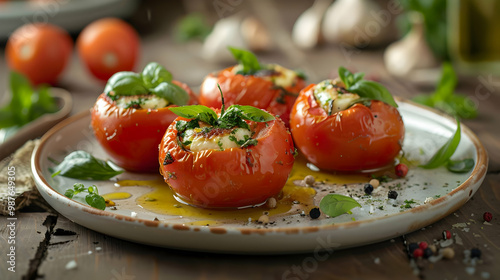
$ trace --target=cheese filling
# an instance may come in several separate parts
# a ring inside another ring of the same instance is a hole
[[[317,84],[314,88],[313,93],[317,101],[322,108],[330,115],[344,110],[348,108],[361,97],[358,94],[347,92],[342,82],[338,80],[326,80]]]
[[[185,131],[181,141],[185,148],[195,152],[212,149],[221,151],[226,149],[243,147],[250,144],[256,143],[256,139],[251,139],[252,134],[250,130],[242,128],[224,129],[209,127],[202,127],[200,128],[188,129]]]
[[[170,104],[168,101],[162,98],[155,95],[133,95],[131,96],[119,96],[115,101],[116,106],[127,109],[129,108],[140,109],[157,109],[166,107]]]
[[[264,68],[258,71],[254,75],[260,77],[265,80],[270,81],[275,85],[281,87],[289,87],[294,86],[296,79],[298,76],[296,72],[276,64],[266,64]],[[238,65],[233,68],[233,72],[236,73],[244,69],[242,65]]]

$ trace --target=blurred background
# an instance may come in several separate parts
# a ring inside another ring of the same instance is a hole
[[[481,83],[481,79],[488,81],[488,88],[492,92],[500,87],[495,80],[500,69],[500,23],[496,18],[500,13],[500,2],[495,0],[464,0],[460,1],[428,0],[321,0],[312,1],[294,0],[253,1],[243,0],[190,0],[178,1],[128,0],[9,0],[1,0],[0,5],[0,33],[1,45],[0,68],[0,105],[8,102],[8,76],[13,64],[8,58],[16,54],[6,52],[6,46],[16,29],[24,25],[38,22],[58,25],[71,36],[72,44],[68,61],[52,83],[71,92],[75,101],[74,113],[91,107],[96,98],[103,90],[106,81],[88,69],[89,58],[82,58],[78,41],[82,30],[97,20],[106,17],[118,17],[131,25],[138,35],[138,55],[134,59],[132,69],[122,69],[140,71],[148,62],[155,61],[165,66],[178,79],[196,89],[207,74],[236,63],[227,50],[228,45],[252,50],[263,63],[277,63],[289,68],[303,71],[308,77],[308,81],[314,83],[326,78],[334,78],[338,67],[342,65],[353,71],[362,71],[371,79],[415,86],[421,93],[433,93],[441,76],[443,63],[450,63],[459,76],[459,86]],[[417,92],[409,93],[398,87],[391,87],[398,91],[392,94],[410,97]],[[39,73],[51,67],[52,63],[44,62],[36,66]],[[95,46],[90,46],[86,53],[94,53]],[[463,93],[470,96],[478,93],[470,92]],[[21,43],[13,47],[23,49]],[[121,48],[129,45],[121,42]]]

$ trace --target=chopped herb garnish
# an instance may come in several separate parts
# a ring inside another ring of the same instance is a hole
[[[168,151],[164,159],[163,164],[164,165],[172,164],[175,161],[170,152],[171,151]]]
[[[80,183],[75,183],[73,187],[73,189],[67,189],[64,194],[67,197],[71,199],[76,195],[83,192],[87,192],[88,193],[85,197],[85,201],[91,206],[98,209],[103,210],[107,207],[106,206],[105,199],[101,196],[100,196],[98,192],[98,188],[94,185],[91,186],[87,188],[82,184]]]

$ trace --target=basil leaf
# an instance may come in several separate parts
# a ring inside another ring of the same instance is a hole
[[[164,82],[168,82],[168,83],[172,81],[172,74],[168,71],[161,65],[160,64],[155,62],[151,62],[144,68],[141,74],[144,86],[148,88],[152,88],[157,87],[160,83]]]
[[[244,119],[256,122],[265,122],[270,121],[275,119],[276,118],[272,115],[268,113],[263,110],[256,108],[252,106],[236,105],[231,105],[227,110],[227,112],[231,111],[235,110],[234,111],[238,112],[239,116]]]
[[[373,81],[361,80],[348,88],[348,90],[361,96],[362,97],[369,98],[373,100],[378,100],[386,103],[392,106],[397,108],[398,106],[394,100],[392,96],[386,88],[380,84]]]
[[[348,88],[353,84],[353,80],[352,73],[344,67],[342,65],[338,70],[339,77],[346,87],[347,88]]]
[[[90,194],[86,195],[85,200],[89,205],[93,207],[101,210],[105,210],[106,206],[105,199],[101,196],[96,193],[88,193]],[[92,187],[89,187],[89,191],[90,189]]]
[[[30,121],[29,117],[32,106],[32,101],[33,89],[31,88],[29,80],[21,74],[15,72],[11,72],[10,79],[10,85],[11,89],[12,97],[10,104],[10,108],[13,113],[13,117],[20,126],[24,125]]]
[[[116,95],[137,95],[149,93],[147,89],[144,85],[141,75],[133,72],[124,71],[122,72],[118,72],[113,75],[108,81],[105,87],[104,93],[108,94],[112,92]]]
[[[449,160],[446,167],[450,172],[459,173],[464,173],[468,172],[474,168],[475,163],[473,159],[468,158],[468,159],[453,161],[454,160]]]
[[[150,91],[155,95],[165,99],[171,103],[176,104],[174,105],[182,106],[187,104],[189,100],[189,95],[185,90],[173,83],[167,82],[162,82],[154,88],[151,88]]]
[[[234,57],[243,67],[242,73],[241,74],[245,75],[249,75],[253,74],[259,70],[261,69],[261,65],[260,65],[256,56],[251,52],[246,50],[234,48],[232,47],[228,47]]]
[[[71,199],[71,197],[72,199],[75,193],[74,190],[70,189],[67,189],[64,194],[65,196]]]
[[[433,156],[426,165],[420,165],[420,167],[427,169],[431,169],[436,168],[448,162],[451,157],[457,148],[461,138],[461,131],[460,122],[457,118],[457,129],[454,134]]]
[[[70,178],[86,180],[107,180],[119,174],[123,173],[123,171],[114,170],[106,161],[97,159],[85,151],[74,151],[65,157],[63,161],[52,169],[53,171],[52,177],[59,175]]]
[[[322,198],[320,203],[320,207],[321,211],[331,217],[336,217],[345,213],[356,207],[362,207],[357,201],[350,197],[342,195],[336,194],[329,194]]]
[[[215,125],[216,121],[218,117],[216,113],[211,109],[205,106],[201,105],[189,105],[191,106],[175,107],[169,108],[173,113],[184,118],[191,119],[197,119],[211,125]]]

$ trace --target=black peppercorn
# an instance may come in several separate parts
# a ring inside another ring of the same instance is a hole
[[[396,199],[398,195],[398,193],[396,191],[392,190],[391,189],[388,193],[388,198],[391,199]]]
[[[470,253],[471,258],[479,258],[477,259],[481,258],[481,250],[477,248],[472,248],[470,252]]]
[[[424,255],[423,255],[426,259],[433,255],[433,252],[430,248],[426,247],[428,248],[424,249]]]
[[[373,192],[374,188],[373,185],[372,185],[368,183],[364,185],[364,192],[369,195]]]
[[[417,243],[410,243],[408,246],[408,250],[410,254],[413,254],[414,250],[420,247],[419,246]]]
[[[312,218],[310,219],[315,219],[319,218],[319,217],[321,213],[319,208],[315,207],[310,210],[309,215]]]

